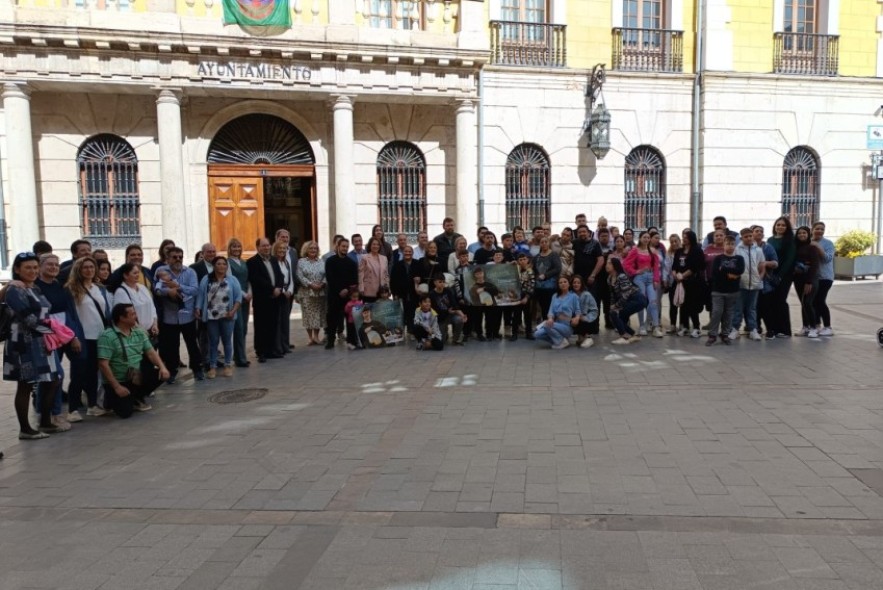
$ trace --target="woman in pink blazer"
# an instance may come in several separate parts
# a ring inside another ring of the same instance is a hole
[[[390,283],[387,257],[381,254],[381,242],[373,237],[369,239],[366,249],[368,253],[362,257],[359,263],[359,289],[364,302],[373,302],[377,300],[381,286],[388,288]]]

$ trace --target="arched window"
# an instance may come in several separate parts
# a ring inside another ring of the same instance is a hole
[[[79,198],[82,236],[92,242],[93,246],[114,248],[140,242],[140,202],[138,180],[138,164],[136,154],[130,144],[120,137],[110,134],[101,134],[88,139],[81,147],[76,158],[79,175]]]
[[[644,230],[649,227],[656,227],[663,231],[665,222],[666,190],[665,164],[661,154],[655,149],[649,146],[639,146],[631,151],[625,160],[624,179],[625,227],[633,228],[636,232]]]
[[[391,236],[404,232],[412,242],[416,240],[417,234],[426,229],[426,165],[424,156],[418,148],[412,144],[404,141],[394,141],[384,146],[377,158],[378,199],[380,224],[385,234]]]
[[[787,216],[795,228],[804,225],[809,226],[819,218],[819,192],[820,188],[819,177],[820,168],[817,156],[808,148],[800,146],[789,151],[784,160],[783,169],[782,204],[782,215]]]
[[[506,229],[510,230],[517,225],[528,230],[550,220],[551,196],[550,163],[548,156],[539,146],[532,144],[520,144],[509,154],[505,170],[506,180],[505,197],[506,219]]]

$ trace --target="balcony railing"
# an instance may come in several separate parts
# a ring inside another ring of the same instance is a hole
[[[631,28],[614,28],[612,32],[613,38],[613,52],[612,61],[614,70],[654,72],[683,72],[683,32],[675,30]]]
[[[774,73],[823,76],[838,76],[839,60],[839,35],[780,32],[774,34],[774,60],[773,69]]]
[[[491,21],[491,59],[493,64],[533,67],[564,67],[566,63],[566,25],[509,21]]]

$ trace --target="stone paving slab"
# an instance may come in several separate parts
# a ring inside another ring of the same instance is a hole
[[[882,352],[872,335],[883,321],[883,284],[837,285],[832,292],[837,336],[830,339],[736,343],[708,348],[698,339],[668,337],[617,350],[605,333],[592,350],[550,351],[528,342],[476,343],[435,354],[406,349],[354,352],[300,347],[289,358],[237,372],[234,378],[160,388],[152,403],[155,411],[128,420],[88,419],[67,433],[31,443],[17,441],[9,384],[0,385],[0,446],[8,457],[0,463],[0,588],[320,588],[324,589],[679,588],[883,588],[883,398],[879,396]],[[266,387],[267,396],[249,403],[218,405],[207,399],[219,391]]]

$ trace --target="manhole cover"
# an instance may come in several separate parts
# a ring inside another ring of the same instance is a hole
[[[263,398],[269,391],[265,388],[249,388],[245,389],[241,389],[218,392],[212,395],[208,398],[209,402],[219,404],[232,404],[248,402]]]

